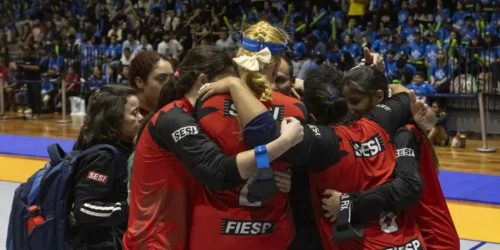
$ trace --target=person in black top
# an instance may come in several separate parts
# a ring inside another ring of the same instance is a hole
[[[41,112],[41,92],[40,71],[39,60],[35,56],[34,50],[32,46],[27,43],[25,43],[22,48],[20,61],[18,59],[17,65],[20,70],[21,74],[21,80],[25,81],[27,85],[28,91],[28,101],[32,111],[31,119],[37,119]]]
[[[111,150],[103,149],[82,158],[78,163],[74,178],[74,200],[70,216],[72,222],[70,226],[70,243],[76,249],[122,249],[122,236],[127,224],[128,213],[127,166],[127,159],[133,149],[133,139],[138,131],[143,118],[139,111],[139,102],[134,89],[126,86],[116,85],[111,85],[102,88],[91,95],[86,117],[74,149],[79,150],[84,150],[98,144],[109,144],[117,149],[118,155]]]

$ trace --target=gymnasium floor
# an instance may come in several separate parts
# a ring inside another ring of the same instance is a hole
[[[489,141],[490,145],[499,149],[497,153],[483,154],[473,150],[480,145],[480,141],[474,140],[468,140],[466,149],[455,149],[440,147],[436,148],[442,171],[440,176],[446,197],[455,199],[447,201],[461,240],[461,249],[496,249],[500,250],[500,181],[500,139]],[[76,139],[82,120],[78,117],[73,117],[73,123],[61,124],[57,122],[60,117],[49,115],[42,116],[40,120],[30,121],[17,118],[14,114],[7,114],[11,116],[5,120],[0,120],[0,202],[6,205],[0,207],[0,249],[4,249],[8,220],[13,193],[18,184],[26,180],[33,172],[42,167],[46,160],[40,154],[45,149],[48,138],[67,139]],[[18,136],[43,137],[47,139],[22,137]],[[23,138],[27,138],[25,143],[20,142]],[[13,152],[3,149],[8,149],[15,148]]]

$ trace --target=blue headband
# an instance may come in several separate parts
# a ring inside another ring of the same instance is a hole
[[[269,49],[272,55],[279,55],[283,53],[287,48],[285,44],[266,42],[259,41],[253,40],[245,36],[243,36],[242,47],[243,48],[249,51],[256,52],[258,52],[265,48]]]

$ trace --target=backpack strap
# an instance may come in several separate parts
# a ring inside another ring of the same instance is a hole
[[[43,177],[48,169],[50,168],[50,164],[47,163],[43,169],[39,170],[36,174],[34,178],[35,178],[33,182],[30,190],[28,195],[27,204],[29,206],[35,203],[39,196],[40,190],[41,180],[42,182]]]
[[[57,142],[53,144],[49,145],[47,149],[49,156],[50,160],[50,164],[53,166],[58,164],[61,162],[62,162],[66,155],[66,153]]]

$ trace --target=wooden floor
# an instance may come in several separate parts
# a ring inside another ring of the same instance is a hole
[[[83,117],[79,116],[67,116],[67,118],[73,120],[69,123],[60,123],[57,121],[62,119],[60,114],[43,114],[36,120],[28,120],[18,116],[14,113],[6,113],[6,118],[0,121],[0,134],[7,134],[24,135],[33,136],[65,138],[77,139],[79,131],[83,123]]]
[[[481,141],[468,138],[465,149],[459,149],[447,147],[435,147],[442,169],[469,172],[492,174],[496,174],[500,175],[500,139],[490,139],[488,142],[489,146],[496,147],[498,150],[494,153],[480,153],[475,151],[476,148],[481,146]],[[13,113],[7,113],[8,118],[4,120],[0,120],[0,134],[13,134],[49,137],[68,138],[76,139],[83,121],[82,117],[67,117],[72,119],[72,123],[62,124],[58,123],[62,116],[55,114],[47,115],[43,115],[37,120],[26,120],[18,117]]]

